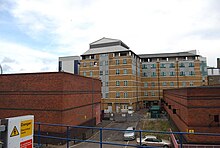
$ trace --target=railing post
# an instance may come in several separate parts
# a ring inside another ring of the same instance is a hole
[[[67,136],[66,134],[67,138],[66,136],[67,140],[67,148],[69,148],[69,126],[67,126]]]
[[[102,128],[100,128],[100,148],[102,148]]]
[[[37,137],[38,141],[38,147],[40,147],[41,143],[41,139],[40,138],[41,134],[40,127],[40,122],[38,122],[38,137],[37,135],[38,139]]]
[[[142,131],[139,131],[140,139],[140,146],[142,146]]]
[[[183,141],[183,136],[182,138],[183,134],[181,132],[180,134],[180,148],[183,148],[183,143],[182,145]]]

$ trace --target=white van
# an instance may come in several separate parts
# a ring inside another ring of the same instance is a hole
[[[128,127],[126,130],[129,130],[129,131],[126,131],[124,132],[124,139],[125,141],[128,141],[128,140],[134,140],[135,139],[135,132],[133,130],[135,130],[135,128],[134,127]],[[132,130],[132,131],[131,130]]]

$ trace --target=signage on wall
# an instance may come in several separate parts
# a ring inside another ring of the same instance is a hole
[[[34,122],[34,116],[32,115],[28,115],[26,116],[22,116],[10,118],[6,118],[7,122],[7,134],[6,143],[6,147],[11,148],[33,148],[33,140]]]

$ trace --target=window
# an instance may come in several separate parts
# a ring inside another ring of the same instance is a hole
[[[180,74],[180,76],[185,76],[185,72],[183,71],[181,71]]]
[[[120,92],[116,92],[116,98],[120,98]]]
[[[219,122],[219,115],[214,115],[214,120],[215,122]]]
[[[83,67],[86,67],[86,63],[83,63]]]
[[[166,76],[166,72],[161,72],[161,76]]]
[[[162,63],[161,65],[160,63],[160,68],[166,68],[166,65]]]
[[[170,63],[169,69],[170,68],[175,68],[175,67],[174,63]]]
[[[100,61],[100,66],[103,66],[103,61]]]
[[[171,71],[170,74],[170,76],[174,76],[175,74],[175,72]]]
[[[182,82],[182,86],[185,87],[186,87],[186,82]]]
[[[109,98],[109,93],[107,93],[105,94],[106,98]]]
[[[174,86],[174,82],[170,82],[170,86]]]
[[[148,87],[148,83],[146,82],[144,82],[144,87]]]
[[[127,86],[128,85],[128,81],[124,81],[124,86]]]
[[[106,83],[106,87],[107,86],[110,84],[108,82],[104,82]]]
[[[127,59],[123,59],[123,64],[127,64]]]
[[[180,66],[178,67],[185,67],[184,63],[180,63]]]
[[[155,96],[155,92],[153,90],[151,93],[151,96]]]
[[[151,68],[154,69],[156,68],[156,64],[151,64]]]
[[[127,69],[125,69],[123,70],[124,74],[127,74]]]
[[[90,62],[90,67],[94,66],[93,65],[93,62]]]
[[[147,65],[146,64],[142,64],[142,69],[147,69]]]
[[[120,82],[118,81],[116,81],[116,86],[120,86]]]
[[[118,69],[116,69],[116,75],[119,75],[120,74],[120,70]]]
[[[190,81],[190,86],[193,86],[193,81]]]
[[[105,65],[108,65],[108,61],[105,61]]]
[[[191,75],[195,75],[195,72],[194,71],[190,71],[189,74],[189,75],[193,76]]]
[[[192,63],[189,63],[189,67],[194,67],[194,63],[190,62]]]
[[[144,96],[148,96],[148,92],[146,90],[144,93]]]
[[[103,75],[103,71],[100,71],[100,76]]]
[[[166,86],[167,85],[166,82],[162,82],[162,86]]]
[[[119,65],[119,60],[116,60],[116,65]]]
[[[105,72],[105,75],[109,75],[109,71],[107,69]]]
[[[124,98],[128,98],[128,93],[126,92],[124,92]]]
[[[147,77],[147,73],[145,72],[143,72],[143,77]]]
[[[155,87],[155,82],[151,82],[151,86],[154,87]]]
[[[91,70],[90,72],[90,77],[94,76],[93,75],[93,72]]]
[[[156,77],[156,72],[152,72],[152,76],[151,74],[152,77]]]
[[[83,72],[83,76],[86,76],[86,72]]]

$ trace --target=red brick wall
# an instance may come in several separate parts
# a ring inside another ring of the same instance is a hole
[[[164,100],[170,105],[171,103],[172,109],[168,109],[168,106],[164,106],[173,121],[180,130],[181,131],[185,132],[188,130],[194,130],[194,132],[216,133],[220,133],[220,129],[219,125],[220,123],[213,122],[214,118],[213,115],[219,115],[220,117],[220,87],[195,87],[191,88],[185,88],[168,90],[164,90]],[[216,143],[220,143],[220,136],[188,136],[188,141],[191,142]],[[178,110],[176,110],[177,114],[173,114],[172,110],[174,108]]]
[[[35,117],[35,122],[50,123],[64,124],[73,125],[79,125],[84,123],[92,119],[92,102],[100,106],[101,100],[101,81],[97,79],[93,79],[71,74],[61,72],[59,73],[42,73],[22,74],[0,75],[0,118],[5,118],[22,115],[33,114]],[[93,118],[95,118],[95,106],[93,109]]]

